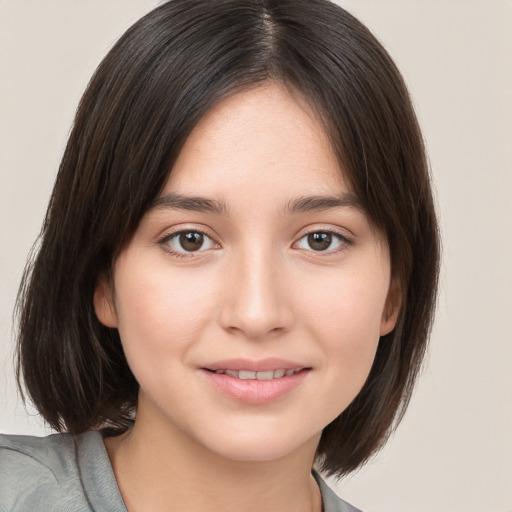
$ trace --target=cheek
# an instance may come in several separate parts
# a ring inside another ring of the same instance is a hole
[[[309,331],[311,336],[321,348],[325,364],[328,369],[329,386],[343,390],[342,395],[334,394],[333,400],[341,399],[343,408],[356,396],[366,380],[374,360],[380,337],[380,326],[386,300],[388,285],[387,276],[376,273],[367,272],[362,274],[356,273],[326,282],[317,292],[304,297],[300,308],[303,312],[302,321]]]
[[[166,359],[165,355],[174,354],[184,357],[188,348],[210,319],[214,306],[212,298],[211,286],[199,278],[191,280],[169,268],[160,268],[156,267],[150,272],[145,268],[139,277],[136,270],[132,273],[126,272],[122,274],[123,268],[118,268],[118,274],[123,275],[123,279],[119,279],[115,294],[123,300],[116,301],[116,307],[119,319],[119,330],[126,356],[130,365],[141,367],[148,362],[161,363],[164,358],[170,363],[177,359]]]
[[[324,333],[328,339],[337,339],[341,344],[345,341],[351,343],[359,338],[362,343],[367,339],[379,338],[380,328],[387,297],[388,283],[387,275],[368,272],[353,273],[349,275],[332,276],[315,286],[310,286],[308,293],[297,294],[301,303],[298,308],[310,319],[310,325]]]

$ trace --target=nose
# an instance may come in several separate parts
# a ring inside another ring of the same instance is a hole
[[[278,256],[263,248],[256,250],[252,247],[230,261],[229,281],[226,286],[224,298],[220,314],[220,322],[222,327],[232,334],[241,335],[253,340],[264,339],[289,331],[293,323],[293,316],[292,299],[287,283],[287,274],[284,263]]]

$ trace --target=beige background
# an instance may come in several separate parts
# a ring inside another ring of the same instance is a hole
[[[369,512],[512,512],[512,48],[512,0],[347,0],[340,2],[370,26],[396,60],[410,86],[426,136],[436,185],[444,242],[444,261],[439,310],[430,351],[430,360],[404,421],[385,449],[365,468],[336,487],[340,495]],[[134,21],[157,4],[157,0],[23,0],[0,0],[0,432],[44,434],[38,418],[27,415],[16,394],[12,368],[12,309],[25,258],[37,235],[77,102],[96,65],[118,36]]]

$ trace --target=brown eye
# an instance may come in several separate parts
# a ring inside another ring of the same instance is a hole
[[[330,246],[332,242],[332,235],[328,233],[312,233],[307,236],[307,241],[310,248],[316,251],[323,251],[327,250]]]
[[[350,244],[350,240],[338,233],[326,231],[318,231],[309,233],[301,237],[295,246],[300,249],[318,252],[329,252],[327,253],[335,252]]]
[[[176,256],[184,256],[188,255],[192,256],[193,253],[199,253],[211,249],[219,248],[219,245],[207,235],[199,231],[179,231],[165,237],[159,242],[166,252]]]
[[[198,251],[203,246],[204,242],[204,234],[197,232],[184,232],[179,235],[179,244],[183,250],[187,252],[191,252]]]

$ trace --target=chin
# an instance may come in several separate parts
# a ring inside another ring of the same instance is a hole
[[[274,430],[268,433],[263,430],[248,432],[239,432],[233,435],[218,437],[210,443],[210,450],[216,453],[223,458],[234,461],[241,462],[270,462],[275,461],[300,454],[314,456],[320,438],[321,432],[314,435],[308,438],[304,436],[304,432],[299,433],[287,432],[286,429],[282,429],[278,436]]]

